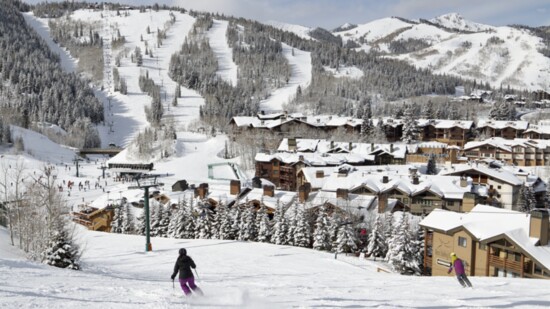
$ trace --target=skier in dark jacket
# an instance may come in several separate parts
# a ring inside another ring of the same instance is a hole
[[[196,293],[203,295],[202,291],[199,287],[195,285],[193,273],[191,269],[197,268],[192,258],[187,255],[186,249],[182,248],[179,251],[179,256],[175,264],[173,273],[170,279],[174,280],[179,271],[179,279],[180,285],[182,289],[186,296],[190,294],[192,289]]]
[[[465,273],[464,264],[462,260],[456,256],[455,252],[451,253],[451,259],[452,263],[450,269],[449,267],[448,273],[450,274],[454,268],[457,279],[462,286],[465,287],[467,286],[472,287],[472,285],[467,277]]]

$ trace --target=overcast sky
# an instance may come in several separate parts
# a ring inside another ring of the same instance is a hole
[[[346,22],[355,23],[365,23],[375,19],[392,16],[398,16],[411,19],[420,18],[429,19],[446,13],[455,12],[472,21],[498,26],[512,24],[524,24],[532,26],[550,25],[550,0],[156,0],[116,0],[115,2],[134,4],[151,4],[155,3],[181,6],[187,9],[224,13],[230,15],[255,19],[261,21],[278,21],[312,27],[319,26],[329,29],[334,28]],[[36,3],[42,0],[23,0],[30,3]]]

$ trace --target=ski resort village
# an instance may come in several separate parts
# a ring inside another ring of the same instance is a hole
[[[550,25],[501,22],[497,25],[471,21],[457,13],[366,18],[331,29],[289,23],[212,10],[184,1],[110,3],[102,2],[2,0],[0,12],[0,308],[550,308]],[[525,1],[538,10],[550,11],[545,1]],[[317,11],[309,1],[298,0],[303,10]],[[364,6],[379,6],[366,0]]]

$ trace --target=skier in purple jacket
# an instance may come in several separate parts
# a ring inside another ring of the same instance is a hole
[[[191,269],[197,268],[192,258],[187,255],[186,249],[182,248],[179,251],[179,255],[177,260],[175,264],[173,273],[171,277],[172,281],[173,281],[178,273],[179,271],[179,279],[180,285],[182,289],[187,297],[192,291],[200,295],[204,295],[202,291],[195,283],[193,273]]]
[[[448,271],[448,274],[450,274],[454,268],[455,273],[460,284],[464,287],[469,286],[467,287],[472,287],[472,285],[467,277],[465,273],[464,264],[462,260],[458,258],[454,252],[452,253],[451,254],[451,260],[452,262],[451,266]]]

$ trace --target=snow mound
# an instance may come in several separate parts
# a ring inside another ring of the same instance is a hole
[[[267,21],[265,24],[281,30],[293,33],[302,38],[307,39],[312,39],[309,34],[309,33],[312,29],[311,28],[299,25],[290,24],[282,22],[276,21]]]
[[[430,22],[449,28],[464,31],[476,32],[489,30],[495,28],[491,26],[473,22],[465,19],[458,13],[448,13],[429,20]]]

